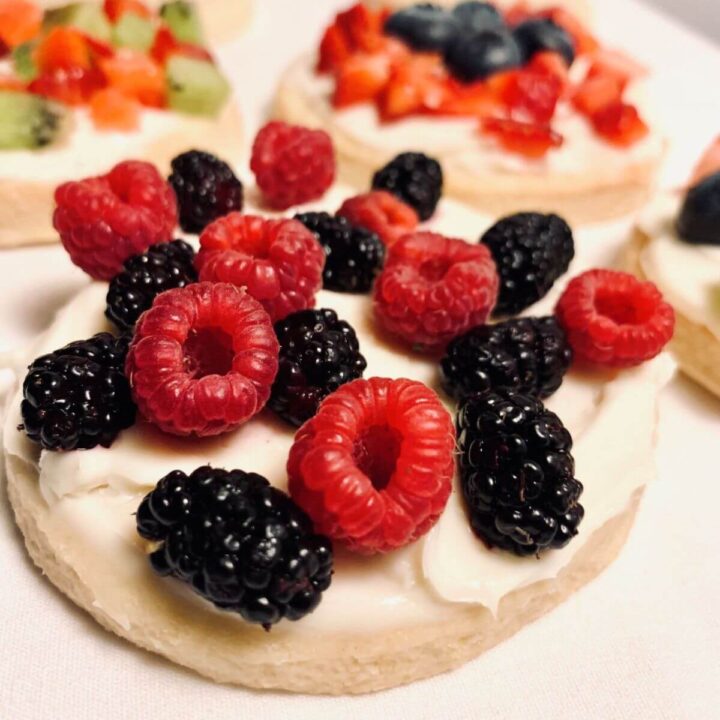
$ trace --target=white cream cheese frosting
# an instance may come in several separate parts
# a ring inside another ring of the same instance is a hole
[[[653,240],[644,247],[640,256],[640,263],[644,274],[655,283],[674,307],[686,317],[695,323],[706,327],[716,338],[720,340],[720,246],[689,244],[680,238],[675,228],[675,223],[681,208],[682,199],[680,195],[667,193],[657,198],[648,208],[640,221],[640,228]]]
[[[316,612],[297,623],[280,623],[272,632],[299,633],[376,630],[442,620],[443,609],[454,603],[481,604],[495,611],[505,594],[539,580],[553,578],[566,566],[594,531],[626,508],[634,492],[654,476],[653,448],[657,394],[670,378],[675,365],[664,355],[633,370],[585,374],[572,370],[547,405],[558,413],[574,437],[577,477],[586,485],[581,501],[587,511],[578,536],[565,549],[534,558],[521,559],[487,547],[471,533],[457,486],[439,523],[423,540],[384,556],[369,558],[353,556],[338,548],[333,582]],[[37,469],[41,491],[51,510],[90,551],[112,559],[112,582],[98,582],[94,589],[97,603],[104,608],[112,607],[113,583],[139,583],[145,592],[192,607],[194,613],[220,613],[227,622],[243,622],[238,616],[217,610],[177,580],[154,577],[136,532],[133,514],[142,498],[166,472],[176,469],[190,471],[204,463],[262,473],[276,486],[286,488],[285,464],[294,431],[266,411],[235,432],[210,440],[170,438],[142,422],[123,432],[112,447],[65,453],[39,452],[20,430],[20,390],[10,401],[4,427],[4,450]],[[320,292],[317,299],[317,307],[332,307],[356,329],[368,366],[365,376],[409,377],[439,390],[436,362],[387,344],[374,333],[369,296]],[[84,289],[61,310],[50,328],[27,353],[26,361],[74,340],[108,328],[103,315],[106,286],[95,282]],[[443,202],[433,229],[475,240],[486,222],[457,203]],[[550,312],[565,283],[561,280],[551,294],[531,310],[536,314]],[[346,194],[337,188],[317,206],[332,210]],[[591,253],[576,258],[570,273],[580,272],[594,263]],[[114,617],[121,624],[128,623],[125,617]]]

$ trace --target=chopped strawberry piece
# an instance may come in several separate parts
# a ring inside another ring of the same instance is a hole
[[[448,75],[439,56],[428,54],[416,54],[393,66],[387,85],[379,98],[379,108],[381,117],[386,121],[406,116],[415,112],[436,111],[443,106],[449,95]]]
[[[576,54],[578,56],[595,52],[599,48],[599,44],[597,40],[574,14],[562,7],[554,7],[541,12],[537,15],[540,17],[546,17],[552,20],[558,25],[562,27],[570,34],[574,41]]]
[[[326,30],[320,43],[319,56],[317,68],[318,72],[322,73],[331,72],[347,60],[352,55],[349,43],[344,33],[340,27],[336,25],[331,25]]]
[[[35,3],[27,0],[0,0],[0,39],[3,45],[11,49],[23,43],[34,39],[39,33],[41,29],[43,13],[41,8]]]
[[[0,73],[0,90],[21,91],[25,89],[24,83],[13,75],[8,75]]]
[[[127,49],[121,49],[113,58],[100,59],[100,66],[110,86],[138,100],[141,104],[152,107],[163,107],[166,103],[166,80],[163,68],[150,57],[142,53]]]
[[[356,103],[374,100],[387,85],[391,71],[389,58],[383,54],[358,54],[351,57],[340,66],[336,76],[336,85],[332,103],[338,108],[345,107]]]
[[[451,77],[447,80],[447,96],[434,112],[444,115],[477,117],[479,118],[491,116],[498,113],[502,108],[502,104],[486,82],[462,83]]]
[[[88,47],[90,52],[94,59],[101,57],[112,57],[116,51],[112,45],[87,34],[84,34],[83,37]]]
[[[6,57],[11,53],[11,49],[7,43],[0,37],[0,60]]]
[[[601,109],[593,115],[591,119],[596,132],[609,142],[620,147],[629,147],[643,138],[648,134],[648,127],[642,119],[634,106],[621,102],[616,102]]]
[[[624,87],[630,82],[648,75],[648,69],[621,51],[602,49],[593,55],[593,61],[588,72],[588,77],[594,77],[599,75],[615,77]]]
[[[524,69],[514,73],[504,90],[503,99],[513,118],[529,120],[537,123],[546,124],[553,118],[562,90],[562,82],[554,75],[530,69]]]
[[[624,87],[622,82],[616,76],[605,74],[593,76],[589,75],[576,90],[572,99],[573,104],[580,113],[590,117],[603,108],[621,101]]]
[[[98,129],[103,130],[127,132],[135,130],[139,127],[140,117],[140,105],[136,100],[113,88],[106,88],[94,94],[90,101],[89,108],[94,124]]]
[[[693,171],[690,182],[691,187],[710,175],[720,170],[720,137],[719,135],[705,152],[696,166]]]
[[[481,131],[486,134],[495,137],[500,144],[505,150],[519,154],[532,159],[543,158],[550,149],[560,147],[563,143],[563,137],[554,131],[550,126],[516,121],[511,119],[487,118],[481,121]]]
[[[569,87],[569,73],[567,64],[563,57],[558,53],[549,51],[543,51],[535,54],[528,65],[527,69],[550,75],[560,80],[563,96]]]
[[[57,26],[46,35],[35,51],[35,61],[41,73],[52,73],[57,70],[67,70],[78,69],[89,70],[92,66],[91,51],[85,36],[79,31],[71,27]]]
[[[104,0],[104,11],[107,16],[112,22],[116,22],[126,13],[133,13],[144,18],[150,18],[153,14],[151,10],[143,3],[138,0]]]
[[[105,80],[102,74],[95,68],[86,69],[78,67],[73,67],[66,69],[60,68],[48,73],[43,73],[31,82],[27,88],[30,92],[57,100],[68,105],[84,105],[95,92],[104,87]]]
[[[203,47],[190,43],[177,40],[169,28],[162,26],[157,30],[153,44],[149,52],[153,59],[160,64],[164,65],[169,57],[177,54],[201,60],[213,61],[212,55]]]

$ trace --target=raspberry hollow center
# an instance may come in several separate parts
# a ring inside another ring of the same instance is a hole
[[[599,293],[595,301],[597,313],[608,318],[618,325],[644,325],[650,318],[654,309],[646,303],[640,302],[635,298],[628,295],[615,293],[607,294]]]
[[[395,472],[402,444],[402,436],[398,431],[387,425],[373,425],[364,431],[356,441],[353,454],[357,466],[370,480],[376,490],[381,491],[386,488]]]
[[[448,259],[444,257],[437,257],[425,261],[420,265],[419,270],[420,275],[426,280],[430,282],[436,282],[442,280],[445,276],[451,265]]]
[[[195,380],[210,375],[226,375],[231,371],[234,355],[231,336],[220,328],[206,327],[191,330],[184,344],[184,356],[185,369]]]

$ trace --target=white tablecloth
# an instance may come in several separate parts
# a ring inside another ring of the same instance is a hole
[[[634,530],[618,561],[566,604],[504,644],[454,673],[374,696],[332,699],[258,693],[215,685],[109,635],[50,586],[30,564],[10,515],[3,488],[0,494],[0,720],[199,720],[367,718],[539,719],[560,718],[707,720],[720,717],[720,565],[718,551],[720,511],[719,438],[720,404],[685,380],[677,379],[662,398],[657,481],[648,488]],[[673,142],[663,183],[679,184],[707,142],[720,130],[720,49],[632,0],[604,0],[598,3],[600,33],[653,67],[662,119]],[[258,125],[272,95],[275,77],[295,54],[315,44],[323,22],[340,2],[329,0],[256,0],[257,16],[248,34],[222,50],[221,58],[232,75],[251,133]],[[54,310],[84,280],[56,248],[37,248],[0,253],[0,351],[20,347],[47,324]],[[624,238],[615,225],[602,241],[619,245]]]

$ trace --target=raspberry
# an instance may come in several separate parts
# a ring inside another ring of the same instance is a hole
[[[433,391],[420,383],[404,379],[371,378],[356,380],[342,387],[323,401],[316,415],[298,431],[288,459],[289,488],[292,497],[310,515],[318,531],[344,543],[352,550],[364,554],[384,552],[407,545],[420,537],[432,527],[442,512],[449,497],[454,469],[455,436],[451,418]]]
[[[371,289],[375,277],[381,269],[385,259],[385,247],[376,234],[362,227],[352,225],[346,218],[333,216],[323,212],[306,212],[294,217],[313,232],[325,251],[326,257],[323,275],[323,288],[337,292],[366,293]]]
[[[239,613],[246,621],[260,624],[267,629],[282,619],[298,620],[315,610],[331,581],[333,561],[332,545],[329,539],[313,533],[310,519],[285,493],[271,486],[263,476],[238,470],[227,471],[206,466],[198,468],[189,475],[177,470],[163,477],[152,492],[144,498],[137,511],[137,531],[144,538],[160,544],[150,555],[150,563],[157,574],[174,576],[190,584],[194,591],[221,609]]]
[[[278,344],[269,318],[258,302],[237,287],[222,283],[198,283],[161,293],[138,321],[126,363],[126,370],[138,408],[145,418],[166,432],[178,435],[210,436],[226,432],[245,422],[261,410],[267,401],[278,366]]]
[[[329,189],[335,178],[336,166],[333,146],[329,135],[321,130],[312,130],[298,126],[292,126],[276,120],[265,125],[256,136],[252,149],[251,168],[256,177],[257,184],[271,207],[281,210],[319,198]]]
[[[504,388],[471,396],[460,406],[457,418],[458,442],[460,453],[460,480],[473,531],[489,546],[503,548],[521,556],[536,555],[544,549],[565,547],[578,532],[577,528],[584,515],[584,509],[578,502],[584,486],[574,477],[574,461],[571,454],[572,438],[558,417],[546,409],[540,401]]]
[[[195,254],[193,248],[182,240],[151,246],[144,254],[131,256],[123,263],[123,271],[114,276],[110,283],[106,303],[106,316],[121,330],[131,330],[143,312],[151,307],[155,297],[166,290],[185,286],[197,281],[197,273],[193,264]]]
[[[414,209],[386,191],[376,190],[347,199],[338,210],[337,215],[344,217],[353,225],[362,226],[377,234],[388,248],[403,236],[415,230],[419,222],[418,216]]]
[[[501,281],[501,285],[495,313],[499,315],[516,314],[529,307],[546,295],[558,278],[566,272],[574,255],[574,241],[571,229],[565,221],[557,215],[525,212],[501,219],[482,236],[481,242],[489,247],[497,266]]]
[[[122,270],[123,262],[129,257],[143,252],[151,245],[171,240],[177,221],[176,199],[171,187],[150,163],[135,161],[127,161],[117,165],[107,175],[61,184],[55,191],[56,207],[53,218],[53,223],[72,261],[95,279],[108,280]]]
[[[293,312],[315,306],[315,293],[321,288],[325,255],[315,236],[298,221],[286,219],[269,220],[239,213],[232,213],[210,224],[200,237],[201,248],[196,261],[201,280],[231,283],[246,288],[248,293],[262,304],[274,322]]]
[[[23,398],[21,409],[25,431],[30,439],[38,443],[46,450],[64,450],[89,449],[98,446],[109,447],[120,432],[134,423],[136,410],[131,398],[130,388],[122,370],[127,350],[127,337],[117,339],[108,333],[100,333],[88,340],[75,342],[33,361],[23,384]]]
[[[243,187],[228,164],[209,153],[193,150],[184,153],[174,158],[171,165],[172,171],[169,180],[177,196],[180,224],[183,230],[190,233],[199,233],[212,221],[233,211],[241,211],[243,204]]]
[[[654,284],[640,281],[629,273],[600,269],[584,272],[571,281],[558,302],[555,312],[559,322],[565,329],[576,358],[587,363],[615,367],[632,367],[658,355],[673,336],[675,318],[673,308],[666,302]]]
[[[374,285],[374,309],[376,318],[386,330],[413,344],[430,349],[442,347],[454,337],[486,321],[496,301],[499,281],[495,266],[488,248],[483,245],[472,245],[463,241],[428,232],[420,232],[404,237],[391,247],[385,268]]]
[[[275,331],[280,343],[279,371],[273,386],[269,406],[278,414],[292,424],[299,426],[315,414],[322,399],[345,383],[361,377],[367,365],[366,360],[360,352],[358,340],[354,330],[347,322],[339,320],[336,313],[329,309],[299,311],[275,324]]]
[[[441,364],[444,387],[449,394],[458,400],[473,394],[500,387],[510,388],[519,392],[543,398],[549,397],[559,388],[572,360],[572,352],[564,332],[554,317],[519,318],[496,324],[479,326],[456,338],[450,344]]]
[[[443,175],[441,166],[436,160],[421,153],[407,152],[399,155],[374,174],[372,182],[373,189],[380,190],[385,190],[392,193],[415,210],[421,220],[428,220],[434,213],[442,193],[443,181]]]

